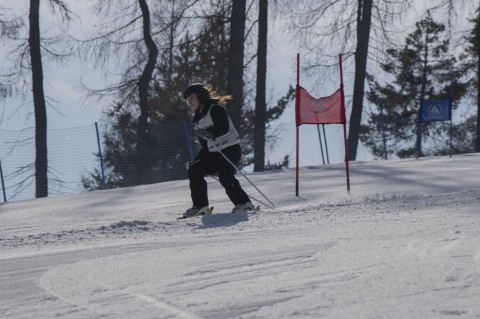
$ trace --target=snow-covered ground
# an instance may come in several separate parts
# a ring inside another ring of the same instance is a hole
[[[294,170],[249,174],[250,179],[277,205],[275,209],[264,208],[256,214],[230,214],[231,205],[217,181],[209,179],[210,200],[216,214],[180,221],[175,220],[190,204],[188,182],[184,181],[3,204],[0,204],[0,318],[369,318],[480,318],[480,154],[393,161],[354,162],[350,164],[351,194],[347,194],[343,164],[302,169],[300,173],[300,197],[295,197]],[[242,184],[252,196],[262,198],[240,175]]]

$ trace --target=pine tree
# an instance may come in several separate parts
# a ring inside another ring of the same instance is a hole
[[[405,46],[401,49],[389,49],[387,53],[390,61],[381,65],[383,70],[393,81],[383,84],[370,73],[367,77],[371,90],[367,92],[368,101],[377,106],[377,110],[371,113],[367,125],[361,125],[361,140],[371,149],[374,156],[383,157],[382,117],[379,108],[383,107],[383,119],[386,131],[387,151],[389,155],[394,154],[400,158],[411,157],[416,153],[417,122],[423,82],[425,86],[424,100],[440,100],[449,97],[451,80],[454,79],[454,110],[459,104],[455,103],[465,95],[465,85],[455,80],[459,78],[460,72],[457,67],[455,57],[449,53],[449,40],[445,32],[445,26],[434,21],[429,13],[424,19],[416,23],[416,30],[406,37]],[[432,155],[448,153],[448,125],[441,122],[421,126],[423,142],[425,149],[421,155]]]
[[[473,25],[470,35],[466,38],[467,42],[467,46],[464,53],[460,57],[465,76],[470,89],[469,88],[470,97],[476,106],[477,115],[471,121],[475,122],[472,132],[475,132],[474,143],[474,152],[480,152],[480,83],[479,79],[480,73],[480,6],[476,12],[476,17],[470,21]]]

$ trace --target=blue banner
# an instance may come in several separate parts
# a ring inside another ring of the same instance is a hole
[[[427,122],[446,121],[450,121],[451,119],[452,107],[451,98],[447,98],[447,99],[435,101],[422,100],[420,107],[420,122],[423,123]]]

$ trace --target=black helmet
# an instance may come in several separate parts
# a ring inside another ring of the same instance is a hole
[[[190,95],[193,93],[196,93],[198,98],[199,98],[199,102],[209,98],[210,97],[209,90],[205,89],[203,84],[199,83],[195,83],[190,85],[184,90],[183,95],[184,99],[185,99]]]

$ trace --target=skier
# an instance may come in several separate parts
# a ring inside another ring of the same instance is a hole
[[[233,97],[226,95],[221,95],[214,91],[211,85],[207,84],[193,83],[183,91],[183,96],[190,106],[194,114],[192,121],[201,145],[201,149],[192,162],[187,162],[191,194],[193,206],[184,213],[184,218],[202,215],[208,212],[209,204],[205,176],[218,173],[219,181],[225,189],[227,195],[235,206],[231,213],[255,211],[254,206],[234,175],[235,169],[223,156],[220,151],[234,164],[239,162],[241,155],[240,140],[239,135],[225,109],[225,104]]]

